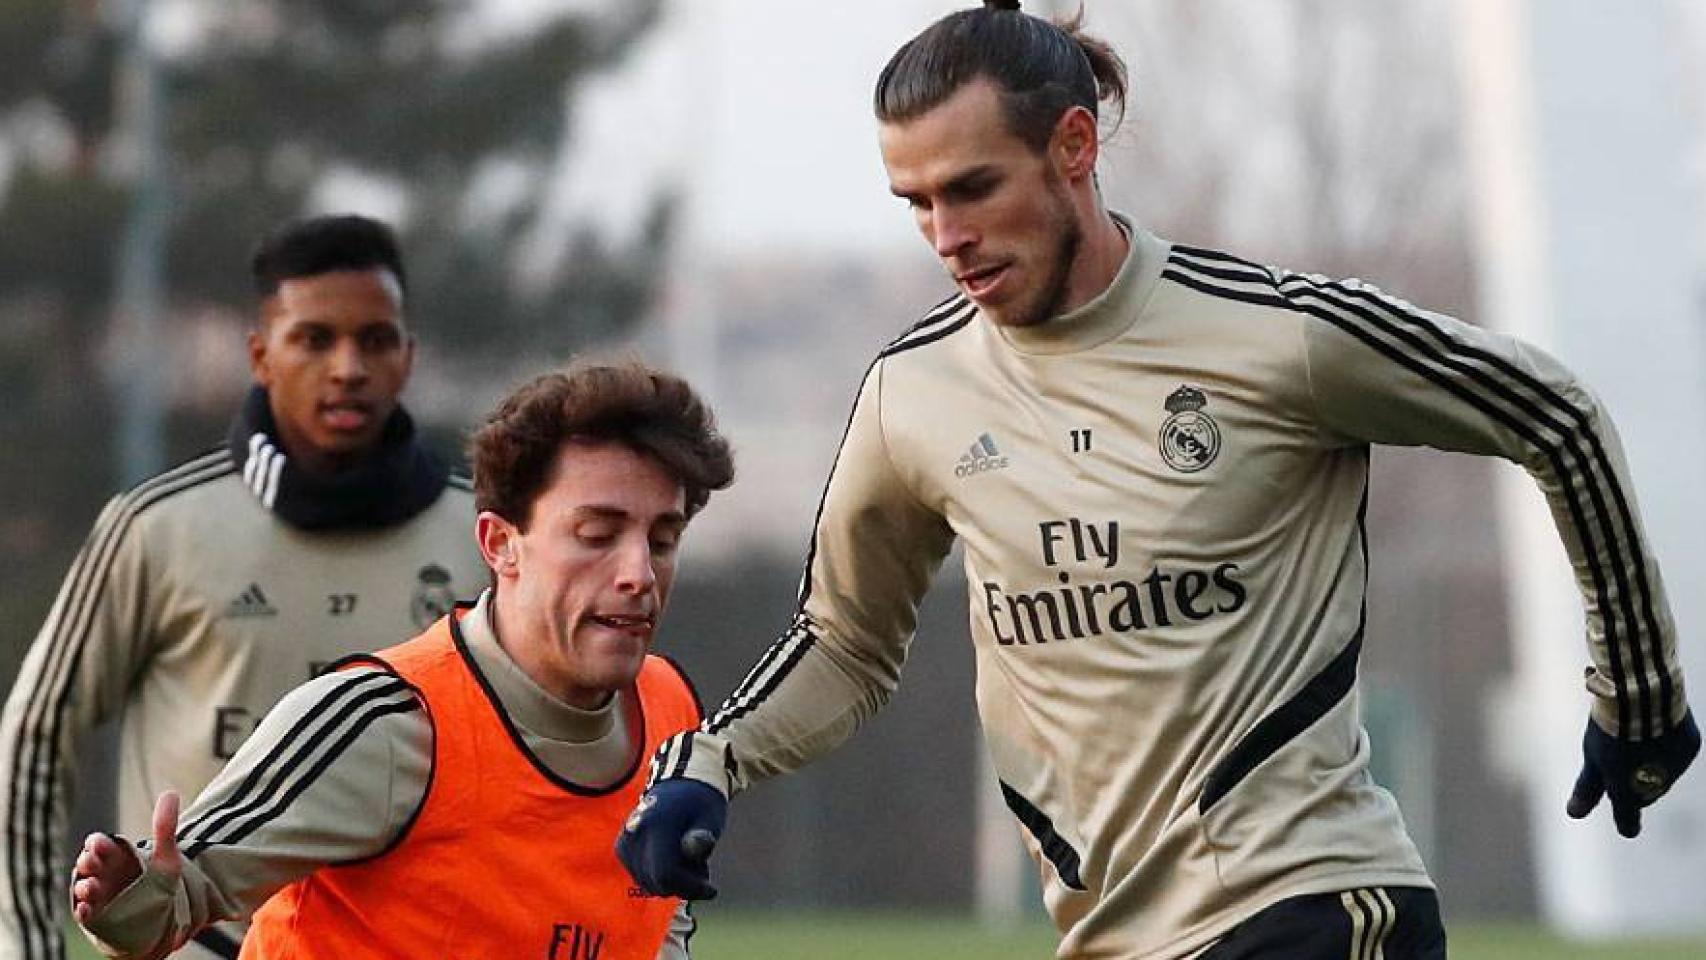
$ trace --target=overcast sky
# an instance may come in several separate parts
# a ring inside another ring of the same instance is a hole
[[[889,196],[879,157],[868,99],[875,76],[894,48],[955,4],[934,0],[862,0],[852,3],[800,3],[795,0],[671,0],[664,24],[650,34],[622,70],[590,86],[578,106],[577,149],[558,201],[577,211],[596,211],[600,220],[617,231],[634,223],[645,185],[662,175],[681,175],[689,189],[688,233],[696,245],[739,252],[797,249],[877,251],[916,241],[906,210]],[[540,0],[491,0],[518,10]]]
[[[575,156],[561,173],[556,206],[593,217],[618,233],[635,225],[650,184],[672,175],[689,187],[688,236],[695,248],[757,254],[777,250],[887,252],[916,239],[904,208],[888,196],[868,101],[875,76],[896,47],[936,18],[970,0],[862,0],[833,3],[790,0],[666,0],[666,16],[619,70],[588,85],[577,105]],[[485,0],[495,30],[522,24],[541,11],[602,5],[610,0]],[[1132,12],[1123,6],[1088,0],[1088,26],[1095,32],[1118,34]],[[1060,0],[1028,0],[1026,9],[1039,14],[1075,5]],[[1690,18],[1698,33],[1706,33],[1706,15],[1694,10]],[[1667,0],[1688,11],[1695,0]]]

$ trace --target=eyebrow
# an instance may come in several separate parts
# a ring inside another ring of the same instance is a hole
[[[995,173],[997,169],[991,164],[979,164],[955,174],[944,183],[941,189],[945,191],[962,190],[975,181]],[[916,191],[903,190],[891,182],[889,191],[898,198],[909,200],[921,195]]]
[[[372,318],[358,321],[358,327],[349,333],[359,335],[377,329],[382,329],[395,332],[402,336],[408,336],[400,320],[384,318]],[[315,329],[332,330],[338,327],[337,323],[330,319],[317,315],[294,317],[288,324],[287,329],[292,330]]]
[[[627,520],[633,515],[621,508],[605,505],[593,504],[577,507],[574,512],[577,516],[604,519]],[[659,515],[657,521],[684,524],[688,521],[683,512],[671,510]]]
[[[949,184],[956,184],[988,175],[996,170],[993,164],[979,164],[957,174],[949,179]]]

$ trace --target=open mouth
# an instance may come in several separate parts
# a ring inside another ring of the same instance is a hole
[[[1000,282],[1007,272],[1009,264],[1003,263],[956,274],[956,279],[962,286],[968,296],[975,300],[988,295]]]

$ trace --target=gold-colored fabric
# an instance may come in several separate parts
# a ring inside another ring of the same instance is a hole
[[[1595,714],[1606,725],[1679,716],[1685,707],[1663,587],[1640,533],[1615,434],[1605,413],[1565,369],[1529,346],[1406,305],[1362,284],[1283,274],[1215,253],[1170,245],[1134,228],[1129,257],[1107,292],[1074,313],[1028,329],[998,329],[954,297],[883,352],[864,381],[816,523],[800,616],[696,737],[687,773],[732,791],[809,761],[845,738],[884,703],[898,682],[920,597],[956,536],[963,545],[978,704],[992,760],[1043,874],[1047,907],[1062,932],[1061,957],[1188,958],[1248,914],[1285,897],[1363,887],[1431,885],[1391,796],[1371,780],[1353,673],[1363,627],[1366,551],[1361,521],[1371,443],[1417,444],[1504,457],[1527,467],[1552,500],[1584,587],[1592,655],[1604,682]],[[1592,510],[1596,501],[1627,503],[1628,516]]]

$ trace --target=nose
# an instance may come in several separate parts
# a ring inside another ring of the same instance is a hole
[[[360,383],[365,381],[369,375],[365,356],[359,344],[352,338],[341,338],[332,351],[330,359],[331,377],[339,383]]]
[[[978,238],[967,218],[954,211],[946,204],[938,204],[931,214],[929,229],[930,240],[937,254],[944,259],[960,254],[975,244]]]
[[[616,589],[624,595],[643,595],[651,592],[657,582],[657,574],[650,542],[647,538],[640,537],[624,544],[616,559]]]

